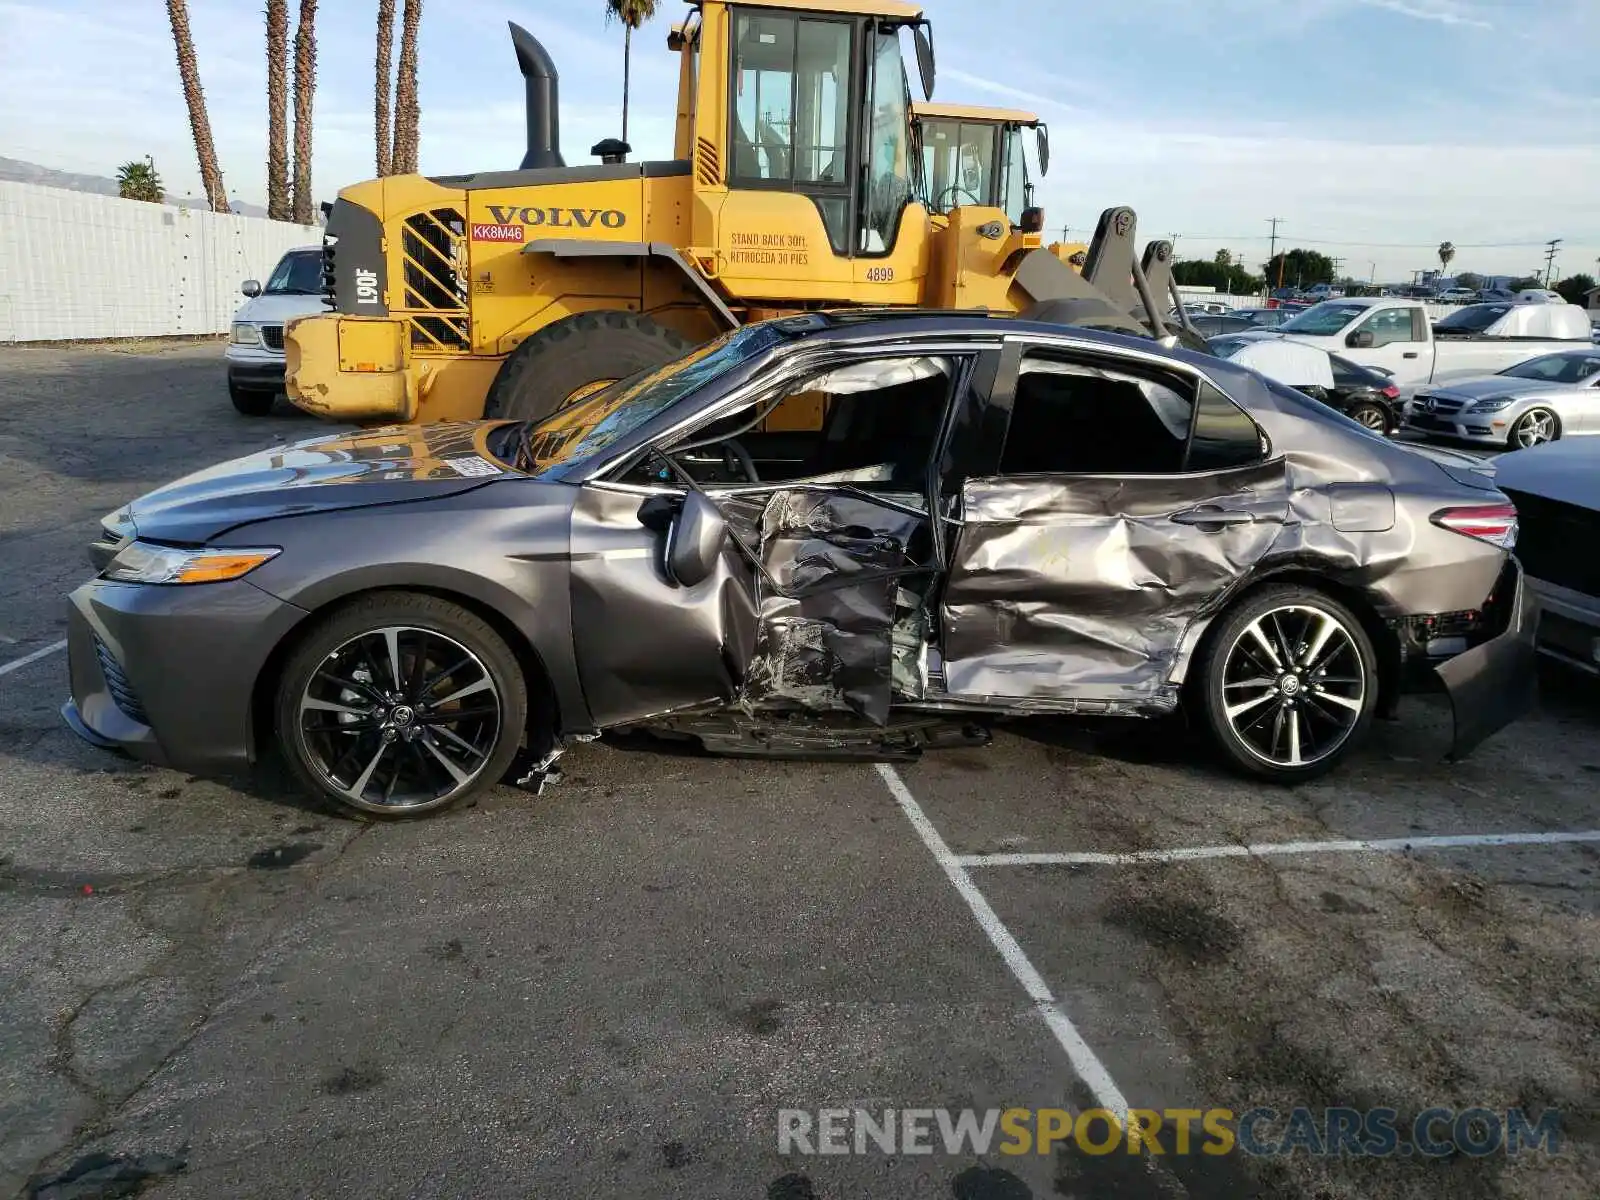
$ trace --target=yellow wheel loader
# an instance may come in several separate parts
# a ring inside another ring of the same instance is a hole
[[[785,313],[839,306],[916,306],[1013,311],[1054,304],[1054,318],[1164,335],[1159,306],[1133,293],[1145,280],[1132,254],[1132,210],[1108,210],[1082,279],[1040,245],[1041,212],[1025,207],[1010,216],[1008,190],[931,213],[900,41],[911,41],[924,96],[931,96],[935,70],[930,24],[917,5],[893,0],[699,0],[667,39],[680,64],[674,159],[630,163],[628,146],[611,138],[591,149],[599,163],[568,167],[559,146],[557,70],[538,40],[514,24],[511,33],[526,92],[527,148],[519,169],[443,177],[395,176],[346,187],[327,213],[323,283],[331,312],[293,321],[286,332],[287,390],[297,406],[331,419],[371,424],[490,417],[542,418],[613,380],[659,364],[733,326]]]

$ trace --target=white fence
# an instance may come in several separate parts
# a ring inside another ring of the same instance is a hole
[[[246,277],[264,281],[279,257],[291,247],[320,243],[321,229],[259,218],[214,213],[13,182],[0,182],[0,342],[207,334],[224,333],[243,299],[238,288]]]

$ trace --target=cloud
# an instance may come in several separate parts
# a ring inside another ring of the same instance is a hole
[[[1476,14],[1476,10],[1455,0],[1354,0],[1357,4],[1365,7],[1385,10],[1418,20],[1434,22],[1450,26],[1472,27],[1488,30],[1493,28],[1492,24]]]

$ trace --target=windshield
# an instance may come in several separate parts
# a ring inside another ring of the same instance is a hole
[[[1445,331],[1478,332],[1487,328],[1510,311],[1511,306],[1504,304],[1481,304],[1468,306],[1448,315],[1434,324],[1435,331]]]
[[[533,474],[561,473],[558,469],[596,456],[710,382],[721,377],[769,347],[796,335],[778,322],[749,326],[730,332],[665,365],[640,371],[524,429],[516,466]]]
[[[1281,331],[1299,333],[1315,336],[1330,336],[1338,333],[1354,320],[1369,310],[1364,306],[1351,304],[1340,301],[1325,301],[1310,308],[1278,327]]]
[[[322,257],[320,251],[306,251],[287,254],[277,264],[264,289],[264,294],[317,295],[322,292]]]
[[[1600,373],[1600,354],[1552,354],[1530,360],[1501,372],[1503,376],[1548,382],[1569,384],[1582,382],[1595,375]]]

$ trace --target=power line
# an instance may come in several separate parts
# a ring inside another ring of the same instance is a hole
[[[1410,249],[1437,247],[1437,242],[1392,243],[1320,238],[1306,236],[1293,239],[1297,244],[1308,245]],[[1184,234],[1192,240],[1220,242],[1270,240],[1275,252],[1276,228],[1271,235],[1230,234],[1226,235]],[[1545,240],[1489,243],[1456,243],[1457,249],[1486,249],[1547,247],[1549,243]],[[1593,238],[1577,239],[1585,242],[1600,241],[1600,235]]]

